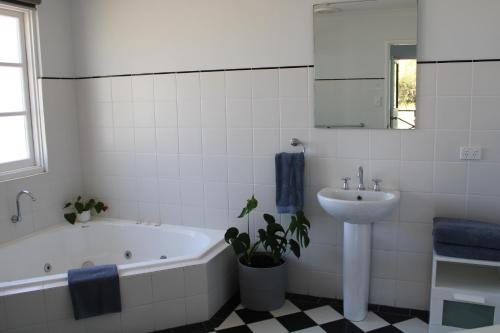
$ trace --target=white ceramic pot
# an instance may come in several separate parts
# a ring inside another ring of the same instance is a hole
[[[277,266],[262,268],[251,267],[244,264],[239,260],[239,279],[241,303],[246,309],[257,311],[271,311],[281,308],[285,302],[285,297],[287,281],[287,276],[286,261]]]
[[[87,222],[91,220],[91,215],[90,210],[86,211],[85,211],[79,214],[77,214],[78,221],[83,222]]]

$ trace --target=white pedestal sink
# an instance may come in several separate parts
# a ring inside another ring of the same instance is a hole
[[[380,221],[389,216],[399,202],[400,195],[398,191],[381,192],[348,190],[325,188],[318,192],[317,196],[320,204],[327,213],[344,222],[343,270],[343,290],[344,316],[351,321],[363,321],[368,311],[368,304],[370,277],[372,223]]]

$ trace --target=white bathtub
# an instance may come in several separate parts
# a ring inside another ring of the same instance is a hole
[[[223,305],[235,290],[235,259],[223,240],[223,231],[168,225],[149,224],[123,220],[99,219],[85,224],[56,226],[0,246],[0,330],[21,329],[29,331],[56,332],[67,330],[76,330],[92,332],[107,331],[106,327],[120,327],[121,331],[149,332],[207,320]],[[85,265],[116,264],[119,270],[123,310],[121,314],[108,315],[77,321],[72,318],[72,311],[67,284],[67,270]]]

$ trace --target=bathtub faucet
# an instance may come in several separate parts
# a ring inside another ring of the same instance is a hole
[[[17,215],[12,216],[11,219],[12,223],[17,223],[22,221],[21,211],[20,206],[20,197],[24,194],[29,196],[32,200],[32,201],[36,201],[36,199],[32,193],[30,191],[26,190],[23,190],[19,192],[16,197],[16,201]]]

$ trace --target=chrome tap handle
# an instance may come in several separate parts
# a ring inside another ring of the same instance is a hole
[[[349,177],[344,177],[340,179],[343,181],[343,190],[347,190],[351,189],[349,187],[349,181],[352,179]]]
[[[364,170],[362,166],[359,166],[357,174],[359,184],[358,186],[358,190],[360,191],[364,191],[366,189],[364,183]]]
[[[377,192],[381,191],[381,187],[380,183],[382,183],[382,180],[377,178],[373,179],[372,178],[373,185],[372,190],[373,188],[373,191]]]

